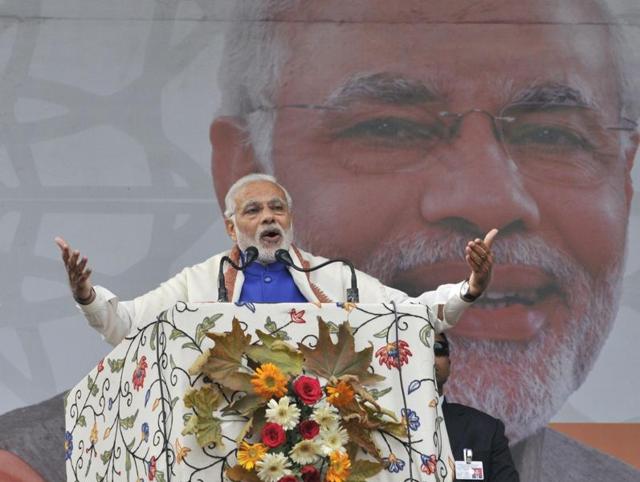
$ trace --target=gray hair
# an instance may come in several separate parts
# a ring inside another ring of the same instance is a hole
[[[233,20],[225,36],[225,44],[219,74],[219,83],[222,101],[219,114],[242,118],[246,121],[247,142],[251,144],[258,163],[265,173],[273,173],[272,149],[274,128],[277,114],[274,104],[281,70],[292,51],[285,40],[279,37],[276,32],[282,13],[308,0],[235,0]],[[600,11],[604,24],[608,26],[615,55],[613,61],[617,69],[620,115],[634,121],[638,118],[639,107],[636,93],[639,87],[633,73],[634,64],[630,61],[630,46],[609,6],[610,0],[594,0]]]
[[[255,182],[269,182],[275,185],[284,192],[287,204],[289,209],[292,209],[292,200],[290,195],[286,189],[278,182],[274,176],[260,173],[253,173],[246,175],[236,181],[229,189],[225,197],[225,207],[224,216],[229,219],[233,219],[235,215],[236,204],[235,203],[235,197],[240,189],[248,184]]]

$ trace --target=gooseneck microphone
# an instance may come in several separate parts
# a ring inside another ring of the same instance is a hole
[[[244,251],[244,261],[242,265],[235,264],[231,258],[224,255],[220,262],[218,277],[218,302],[228,302],[228,294],[225,283],[224,272],[224,266],[225,262],[229,263],[233,268],[239,271],[243,271],[258,258],[259,253],[257,247],[251,246]]]
[[[359,294],[355,269],[353,265],[349,260],[342,258],[331,259],[311,268],[306,269],[295,265],[289,252],[284,249],[278,249],[275,253],[275,258],[284,264],[300,272],[311,272],[319,269],[327,265],[338,262],[348,266],[351,272],[351,287],[347,289],[347,302],[352,302],[356,303],[359,302]]]

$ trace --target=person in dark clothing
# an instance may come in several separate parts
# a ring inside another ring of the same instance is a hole
[[[465,451],[471,450],[471,457],[474,462],[482,462],[484,481],[497,482],[519,482],[519,476],[514,464],[509,447],[508,439],[505,435],[505,427],[502,421],[476,409],[460,404],[448,402],[444,396],[443,388],[450,375],[451,362],[449,356],[449,345],[445,334],[436,334],[434,346],[436,376],[437,386],[442,402],[442,409],[453,455],[456,461],[465,461]],[[456,480],[467,480],[460,477],[458,472]]]

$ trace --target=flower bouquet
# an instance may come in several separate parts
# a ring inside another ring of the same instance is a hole
[[[300,343],[295,347],[273,334],[255,331],[259,341],[253,342],[238,320],[233,319],[232,331],[220,334],[208,333],[215,346],[202,354],[190,370],[192,374],[203,374],[210,383],[185,395],[185,407],[193,409],[194,414],[187,418],[183,434],[194,434],[201,446],[211,444],[222,445],[221,417],[242,415],[247,420],[237,439],[236,463],[227,465],[226,476],[233,481],[252,482],[355,482],[364,481],[376,475],[386,463],[372,436],[374,431],[379,430],[402,438],[406,436],[406,426],[390,411],[380,407],[368,386],[385,378],[371,372],[372,346],[355,352],[354,338],[347,322],[338,327],[336,344],[332,342],[329,325],[320,319],[316,345],[310,346]],[[368,458],[357,458],[361,450]]]

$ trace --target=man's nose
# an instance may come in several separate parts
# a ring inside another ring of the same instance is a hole
[[[424,192],[421,207],[422,216],[428,223],[443,224],[481,235],[493,228],[499,228],[503,236],[511,231],[531,229],[539,223],[540,212],[536,201],[525,188],[524,181],[516,165],[504,151],[491,119],[479,113],[468,116],[460,126],[449,147],[450,151],[444,154],[448,171],[439,178],[433,178],[428,181],[429,188]]]

